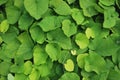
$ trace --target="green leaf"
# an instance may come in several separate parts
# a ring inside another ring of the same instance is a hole
[[[99,55],[95,53],[90,53],[89,55],[85,57],[85,66],[84,67],[87,72],[95,71],[98,75],[99,74],[102,72],[106,72],[107,68],[106,67],[106,63],[104,59]]]
[[[85,58],[89,55],[86,53],[82,54],[79,54],[77,57],[77,63],[80,68],[84,68],[85,64]]]
[[[34,64],[37,65],[43,64],[47,62],[45,61],[47,60],[48,56],[44,49],[42,49],[44,48],[38,45],[36,45],[33,50],[33,56]]]
[[[68,71],[73,71],[74,69],[74,63],[72,59],[68,59],[64,65],[64,66],[67,72]]]
[[[24,0],[24,4],[25,8],[31,16],[38,20],[39,19],[43,16],[42,15],[46,12],[48,8],[48,4],[49,0]]]
[[[9,73],[7,77],[8,77],[8,80],[14,80],[14,76],[13,75]]]
[[[116,4],[120,10],[120,0],[116,0]]]
[[[57,27],[55,23],[57,17],[55,16],[47,16],[49,17],[45,17],[42,21],[39,21],[41,22],[37,24],[42,28],[42,30],[46,32],[52,30],[56,29]]]
[[[31,73],[32,69],[32,62],[30,61],[26,61],[24,64],[24,74],[27,75]]]
[[[64,33],[67,37],[69,37],[73,35],[77,32],[77,25],[76,27],[74,23],[70,23],[72,22],[69,20],[64,20],[62,23],[62,29]]]
[[[38,71],[34,68],[33,67],[32,71],[29,76],[29,80],[39,80],[39,78],[40,76]]]
[[[51,68],[49,64],[51,64],[51,62],[49,63],[48,61],[48,63],[40,65],[38,68],[40,76],[43,77],[47,77],[49,74],[50,76]]]
[[[1,5],[5,4],[8,0],[0,0],[0,5]]]
[[[59,60],[58,59],[59,54],[60,56],[61,48],[59,46],[59,45],[51,43],[47,44],[45,49],[47,53],[52,60],[53,61]]]
[[[24,10],[24,0],[19,0],[21,1],[18,0],[14,0],[14,5],[19,8],[19,9]]]
[[[78,25],[82,24],[85,19],[83,15],[83,12],[80,10],[76,8],[73,8],[72,11],[72,18],[76,21],[77,25]]]
[[[80,77],[75,73],[74,72],[70,73],[67,72],[65,73],[61,76],[59,80],[80,80]]]
[[[7,20],[3,20],[0,25],[0,32],[1,32],[5,33],[8,29],[9,28],[9,24]]]
[[[108,80],[117,80],[115,79],[120,80],[120,73],[114,70],[110,70],[108,77]]]
[[[30,33],[33,40],[38,43],[41,44],[45,41],[45,34],[39,26],[35,25],[36,26],[32,26],[30,29]]]
[[[55,8],[53,8],[56,13],[60,15],[70,15],[71,13],[71,8],[70,7],[65,1],[61,0],[51,0],[50,4],[54,7]]]
[[[15,74],[15,76],[14,80],[26,80],[27,76],[24,74]]]
[[[48,31],[47,36],[48,40],[54,42],[54,43],[58,43],[58,45],[64,49],[71,49],[72,47],[71,41],[69,37],[68,39],[67,35],[66,37],[60,28],[57,29],[49,32]],[[57,37],[56,35],[57,33]]]
[[[66,50],[62,50],[60,54],[58,62],[64,64],[65,64],[65,63],[71,56],[70,52]]]
[[[15,24],[18,20],[20,16],[21,12],[17,7],[13,6],[8,6],[7,8],[6,6],[6,11],[7,19],[9,24]]]
[[[78,33],[76,36],[75,41],[78,46],[82,49],[87,48],[87,47],[89,43],[89,41],[85,34],[81,33]]]
[[[109,8],[105,9],[104,14],[104,18],[103,27],[106,28],[110,28],[115,26],[116,24],[116,20],[117,22],[118,16],[119,16],[117,12],[116,12],[114,7],[107,7]]]
[[[90,0],[92,1],[86,0],[79,0],[80,7],[83,9],[83,14],[88,17],[91,17],[99,13],[97,11],[95,8],[95,5],[97,5],[97,1],[95,0]]]
[[[28,29],[32,23],[33,22],[33,18],[27,13],[23,13],[18,22],[19,28],[22,30],[28,30]]]
[[[67,0],[68,4],[71,4],[75,2],[77,0]]]
[[[90,39],[90,37],[93,38],[95,37],[95,33],[94,32],[91,28],[87,28],[85,32],[88,39]]]
[[[16,54],[16,56],[20,56],[24,57],[25,61],[27,59],[31,59],[33,55],[32,54],[33,50],[32,52],[33,47],[33,43],[31,39],[29,34],[27,33],[29,32],[25,32],[21,33],[18,37],[18,40],[22,43],[19,48]]]
[[[0,51],[1,55],[3,54],[7,55],[5,56],[9,58],[14,58],[17,51],[20,45],[20,42],[16,39],[14,39],[11,43],[3,44],[2,46],[2,50]]]
[[[110,1],[106,0],[99,0],[99,2],[106,6],[110,6],[115,4],[115,0],[108,0]]]
[[[3,61],[5,62],[1,62],[0,65],[0,75],[7,76],[8,72],[9,74],[9,70],[11,63],[10,62]]]
[[[95,39],[90,43],[89,48],[97,53],[102,56],[111,56],[111,55],[116,53],[118,49],[118,46],[113,42],[111,38],[107,38],[105,39],[101,38],[97,38]]]

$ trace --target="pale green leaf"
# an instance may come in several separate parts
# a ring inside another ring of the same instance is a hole
[[[9,24],[7,20],[3,20],[0,25],[0,32],[1,32],[5,33],[9,28]]]
[[[74,63],[72,59],[68,59],[64,65],[64,66],[67,72],[68,71],[73,71],[74,69]]]
[[[77,57],[77,63],[80,68],[84,68],[85,64],[85,57],[87,57],[89,55],[86,53],[82,54],[79,54]]]
[[[87,48],[89,43],[89,41],[85,34],[81,33],[78,33],[76,36],[75,41],[78,46],[82,49]]]

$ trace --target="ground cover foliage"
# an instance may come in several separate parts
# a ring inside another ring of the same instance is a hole
[[[120,0],[0,0],[0,80],[120,80]]]

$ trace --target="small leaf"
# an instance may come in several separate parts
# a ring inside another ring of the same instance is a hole
[[[13,6],[8,6],[7,8],[6,6],[6,11],[7,19],[9,24],[15,24],[18,20],[20,16],[21,12],[17,7]]]
[[[59,28],[57,29],[56,29],[47,33],[47,36],[48,40],[58,44],[58,45],[64,49],[71,49],[72,48],[71,39],[69,38],[65,35],[64,35],[63,31]],[[56,34],[57,34],[57,35],[56,36]]]
[[[39,26],[35,25],[36,26],[32,26],[30,29],[30,33],[33,40],[40,44],[42,44],[45,40],[45,34]]]
[[[70,59],[68,59],[64,65],[65,69],[68,71],[73,71],[74,69],[74,64],[72,60]]]
[[[29,26],[32,24],[33,20],[33,19],[29,14],[25,13],[24,13],[20,18],[18,22],[19,28],[22,30],[28,30]]]
[[[110,6],[115,4],[115,0],[108,0],[110,1],[106,0],[99,0],[100,2],[101,3],[106,6]]]
[[[73,22],[72,24],[70,20],[64,20],[62,23],[62,29],[67,37],[69,37],[73,35],[77,32],[77,28]]]
[[[5,20],[1,22],[0,27],[0,32],[1,32],[5,33],[9,28],[9,24],[7,20]]]
[[[56,44],[48,43],[50,44],[47,44],[45,49],[47,53],[52,60],[53,61],[59,60],[58,59],[59,54],[60,56],[61,48]]]
[[[49,17],[45,17],[42,21],[39,21],[41,22],[37,24],[42,28],[42,30],[46,32],[52,30],[56,29],[57,28],[55,24],[56,18],[58,17],[54,16],[47,16]]]
[[[103,27],[106,28],[110,28],[115,26],[116,24],[116,20],[117,22],[118,16],[119,16],[117,12],[116,12],[114,7],[108,7],[108,9],[105,9],[104,14],[104,19],[105,19],[103,23]]]
[[[63,74],[60,78],[60,79],[57,80],[80,80],[80,77],[75,73],[73,72],[69,73],[67,72]]]
[[[24,64],[24,74],[27,75],[31,73],[32,69],[32,62],[30,61],[26,61]]]
[[[48,57],[47,53],[45,51],[41,46],[37,45],[36,45],[33,50],[33,56],[34,64],[37,65],[43,64],[47,62],[46,61]]]
[[[39,80],[40,75],[39,74],[38,70],[37,70],[34,68],[33,67],[31,74],[29,76],[29,80]]]
[[[1,5],[5,4],[8,0],[0,0],[0,5]]]
[[[73,8],[72,11],[72,18],[76,21],[77,25],[78,25],[82,24],[85,18],[84,19],[83,12],[76,8]]]
[[[8,76],[8,80],[14,80],[14,76],[13,75],[9,73]]]
[[[88,17],[90,17],[98,14],[97,10],[95,9],[95,5],[97,5],[97,1],[95,0],[90,0],[92,1],[86,0],[79,0],[80,7],[83,9],[83,14]]]
[[[27,76],[24,74],[15,74],[15,76],[14,80],[26,80]]]
[[[75,41],[80,48],[83,49],[87,47],[89,43],[89,41],[85,34],[81,33],[78,33],[76,36]]]
[[[48,8],[48,4],[49,0],[24,0],[24,4],[25,8],[31,16],[38,20],[39,19],[40,19],[42,15],[46,12]]]
[[[89,55],[86,53],[82,54],[79,54],[77,57],[77,63],[80,68],[84,68],[85,64],[85,58]]]
[[[51,5],[55,8],[53,8],[57,14],[62,15],[70,15],[71,13],[71,8],[70,7],[65,1],[61,0],[51,0],[50,4],[51,2]]]

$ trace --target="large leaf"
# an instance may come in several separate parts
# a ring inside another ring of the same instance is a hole
[[[24,0],[24,5],[26,9],[32,17],[33,17],[38,20],[39,19],[40,19],[43,14],[47,11],[48,7],[48,1],[50,0]]]

